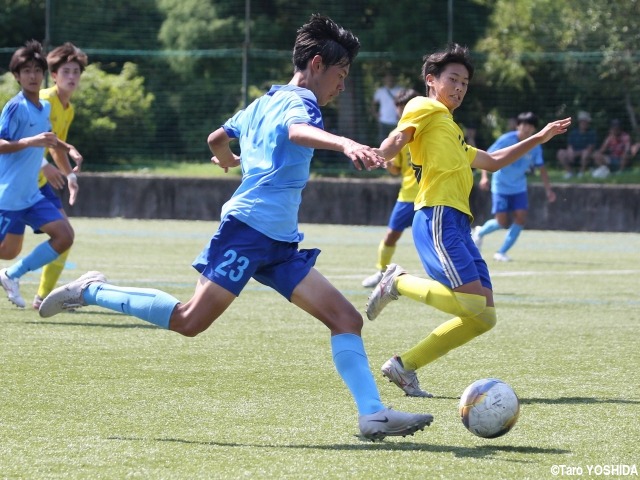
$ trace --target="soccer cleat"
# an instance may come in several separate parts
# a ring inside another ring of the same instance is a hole
[[[472,239],[477,248],[480,250],[482,246],[483,238],[479,233],[480,233],[481,228],[480,226],[476,226],[472,231]]]
[[[91,271],[86,273],[74,281],[53,290],[42,302],[39,309],[39,315],[44,318],[53,316],[64,311],[69,311],[86,305],[82,295],[85,289],[92,283],[104,283],[107,281],[105,276],[101,273],[96,271]]]
[[[383,271],[379,271],[374,274],[368,277],[362,281],[362,286],[366,288],[373,288],[379,283],[383,276]]]
[[[496,252],[493,257],[495,259],[494,260],[502,262],[510,262],[511,260],[511,258],[505,254],[504,253]]]
[[[399,294],[395,282],[396,278],[401,275],[407,273],[403,268],[395,264],[389,264],[380,281],[376,286],[370,295],[366,307],[366,313],[369,320],[375,320],[385,306],[393,300],[398,300]]]
[[[390,408],[386,408],[378,412],[372,414],[359,416],[359,426],[362,436],[367,439],[372,441],[381,440],[388,436],[403,436],[412,435],[419,430],[423,430],[425,426],[429,426],[433,421],[433,416],[428,414],[413,414],[393,410]]]
[[[39,310],[41,303],[42,305],[43,298],[38,295],[35,295],[32,305],[35,310]]]
[[[15,305],[20,308],[24,308],[26,304],[20,293],[19,288],[19,280],[10,278],[8,277],[6,268],[0,270],[0,282],[7,294],[9,301]]]
[[[384,376],[404,391],[407,396],[429,398],[434,396],[430,393],[425,391],[420,388],[419,381],[414,370],[406,370],[403,366],[398,356],[395,355],[385,363],[381,369]]]

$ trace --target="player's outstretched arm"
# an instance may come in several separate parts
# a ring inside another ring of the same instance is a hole
[[[388,161],[389,161],[396,157],[405,145],[412,139],[415,129],[413,128],[409,128],[401,131],[394,131],[381,143],[380,148],[375,150]]]
[[[565,133],[571,124],[571,117],[548,123],[545,127],[538,132],[524,140],[514,145],[489,153],[479,149],[475,158],[471,165],[472,167],[494,172],[507,165],[512,163],[536,146],[547,142],[557,135]]]
[[[366,145],[361,144],[345,137],[335,135],[313,126],[306,124],[294,124],[289,127],[289,138],[293,143],[310,148],[337,151],[341,152],[350,158],[356,169],[361,170],[363,167],[368,170],[384,166],[384,159],[372,148]]]

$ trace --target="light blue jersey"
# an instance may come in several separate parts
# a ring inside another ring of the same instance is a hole
[[[308,181],[310,164],[315,149],[294,144],[289,139],[289,127],[294,124],[305,124],[324,129],[321,113],[315,96],[310,90],[290,85],[276,85],[266,94],[253,102],[245,109],[238,112],[222,126],[228,136],[239,140],[241,151],[242,183],[222,209],[221,220],[230,215],[272,239],[287,242],[301,242],[304,236],[298,230],[298,214],[302,191]]]
[[[44,147],[28,147],[16,152],[0,154],[0,210],[16,211],[26,209],[34,205],[43,198],[38,186],[38,177],[44,152]],[[20,92],[10,100],[3,109],[0,118],[0,138],[9,141],[13,141],[51,131],[50,117],[50,103],[41,100],[41,107],[37,106],[30,101]]]
[[[541,145],[537,145],[527,153],[513,163],[504,167],[492,174],[491,185],[491,191],[498,194],[509,195],[525,192],[527,191],[527,181],[526,174],[533,168],[541,167],[544,164]],[[517,131],[511,131],[502,135],[489,147],[488,152],[492,152],[507,147],[514,145],[520,141],[517,136]]]

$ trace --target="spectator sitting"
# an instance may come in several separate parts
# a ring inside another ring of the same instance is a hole
[[[619,119],[612,119],[610,126],[610,130],[608,135],[599,149],[594,154],[594,160],[598,167],[592,174],[595,178],[605,178],[612,171],[620,173],[625,169],[630,156],[631,146],[630,135],[622,130]]]
[[[557,151],[557,159],[559,163],[565,170],[563,177],[567,180],[573,176],[573,167],[579,167],[577,176],[582,177],[589,166],[597,141],[595,130],[590,127],[591,121],[591,117],[589,113],[585,111],[580,111],[577,116],[578,122],[578,128],[573,130],[568,134],[567,147]]]

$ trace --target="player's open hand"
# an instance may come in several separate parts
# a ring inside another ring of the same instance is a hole
[[[59,169],[47,162],[42,168],[42,172],[45,177],[50,185],[55,189],[60,190],[64,187],[65,183],[65,176]]]
[[[75,173],[79,173],[81,169],[83,161],[83,157],[80,153],[74,146],[70,145],[69,157],[72,159],[75,164],[75,168],[74,166],[73,171]]]
[[[79,190],[79,187],[76,174],[72,173],[67,176],[68,187],[69,189],[69,203],[72,207],[75,204]]]
[[[385,167],[385,159],[378,153],[377,149],[346,139],[347,141],[343,149],[343,153],[350,158],[357,170],[362,170],[363,165],[366,170],[371,170],[375,168]]]
[[[551,122],[546,125],[538,134],[542,139],[541,143],[545,143],[547,142],[556,135],[565,133],[571,124],[571,118],[569,117],[564,119]]]

